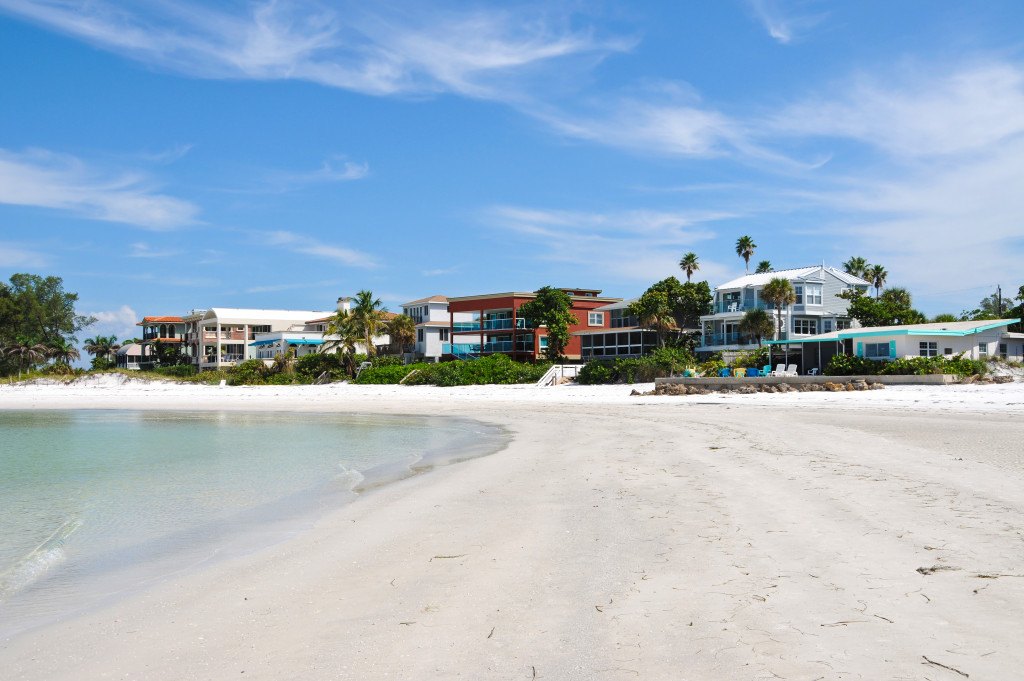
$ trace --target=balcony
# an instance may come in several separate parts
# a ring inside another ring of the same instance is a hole
[[[762,301],[750,301],[733,300],[714,303],[713,314],[736,312],[739,313],[752,309],[774,310],[774,307],[767,304]]]
[[[450,354],[458,356],[467,355],[476,355],[492,353],[510,353],[514,352],[529,353],[534,352],[534,343],[530,343],[507,341],[494,341],[482,344],[478,343],[459,343],[455,344],[447,343],[442,344],[442,354]]]
[[[716,334],[708,333],[704,334],[703,347],[715,347],[731,345],[748,346],[756,346],[757,342],[753,337],[743,334],[734,332],[732,333],[720,333]],[[786,340],[787,334],[784,332],[778,340]],[[765,338],[761,340],[773,340],[773,338]]]
[[[519,329],[526,329],[527,327],[524,319],[495,319],[491,320],[475,320],[468,322],[453,322],[453,331],[457,333],[464,332],[471,332],[505,330],[509,330],[513,328]],[[515,325],[513,326],[513,321],[515,321]]]

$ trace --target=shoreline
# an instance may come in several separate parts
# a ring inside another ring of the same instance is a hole
[[[630,386],[418,390],[298,391],[286,400],[275,386],[170,393],[93,387],[59,395],[39,387],[14,397],[0,388],[0,408],[40,409],[88,399],[90,408],[160,408],[189,399],[188,409],[319,411],[460,416],[500,424],[512,433],[512,442],[500,452],[401,480],[327,514],[314,528],[273,547],[214,565],[116,604],[0,644],[0,661],[15,679],[97,678],[104,675],[159,679],[244,677],[249,678],[532,678],[631,678],[896,677],[960,678],[922,660],[922,656],[980,678],[1007,678],[1024,662],[1018,645],[1024,626],[1014,614],[1024,609],[1020,541],[1024,469],[1015,446],[1024,434],[1024,385],[893,390],[843,395],[840,403],[822,393],[706,398],[629,397]]]

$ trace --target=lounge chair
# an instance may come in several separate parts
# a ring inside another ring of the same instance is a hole
[[[758,377],[761,375],[759,370],[752,367],[747,369],[746,374],[747,377]]]
[[[771,367],[770,365],[766,365],[760,370],[759,375],[762,377],[766,377],[770,375],[771,373]]]
[[[778,376],[785,375],[786,365],[784,364],[779,364],[774,371],[769,372],[769,376]]]
[[[809,376],[817,376],[819,371],[819,369],[817,368],[813,368],[809,370],[808,369],[807,374]]]
[[[784,375],[791,376],[799,376],[796,364],[790,364],[784,373]]]

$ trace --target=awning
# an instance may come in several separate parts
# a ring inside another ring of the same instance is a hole
[[[303,345],[319,345],[325,342],[321,339],[289,339],[285,340],[290,344]]]
[[[260,346],[271,345],[277,342],[276,340],[260,340],[262,341],[257,341],[248,345],[251,347],[256,346]]]

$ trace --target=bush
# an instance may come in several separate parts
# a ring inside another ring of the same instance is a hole
[[[712,359],[705,362],[697,367],[697,373],[703,377],[716,377],[720,375],[721,369],[727,368],[727,364],[720,359]]]
[[[270,375],[270,371],[263,361],[259,359],[250,359],[228,369],[229,381],[230,385],[260,385],[265,384],[267,376]]]
[[[760,369],[770,364],[768,348],[761,348],[759,349],[746,352],[738,356],[733,365],[738,368],[755,368]]]
[[[610,383],[617,377],[613,362],[609,360],[592,360],[582,367],[578,374],[577,379],[578,383],[582,385],[590,385]]]
[[[421,370],[429,365],[422,363],[407,365],[388,363],[379,367],[375,365],[363,370],[358,377],[351,381],[355,384],[397,384],[414,370]]]
[[[892,360],[876,360],[853,356],[837,355],[832,358],[824,371],[824,375],[837,376],[862,375],[917,375],[940,374],[972,375],[977,373],[984,375],[988,368],[984,361],[968,359],[961,355],[952,358],[938,357],[922,357],[900,358]]]
[[[40,374],[51,376],[69,376],[80,375],[85,372],[82,370],[77,370],[73,368],[68,364],[63,362],[55,362],[52,364],[48,364],[42,367],[39,371]]]
[[[371,364],[373,368],[379,368],[399,366],[399,367],[404,366],[404,361],[402,357],[396,356],[386,356],[376,355],[371,360]]]
[[[410,385],[424,385],[431,384],[441,386],[498,384],[511,384],[538,381],[551,365],[546,363],[530,364],[515,362],[505,355],[496,354],[479,359],[470,361],[455,360],[454,361],[423,365],[419,372],[406,382]]]
[[[341,363],[341,356],[335,353],[322,354],[318,353],[304,355],[296,359],[293,366],[295,376],[298,381],[304,383],[311,383],[326,371],[334,379],[344,379],[346,375]]]
[[[188,378],[196,375],[197,369],[194,365],[189,364],[185,365],[166,366],[153,369],[153,372],[159,375],[177,378]]]

